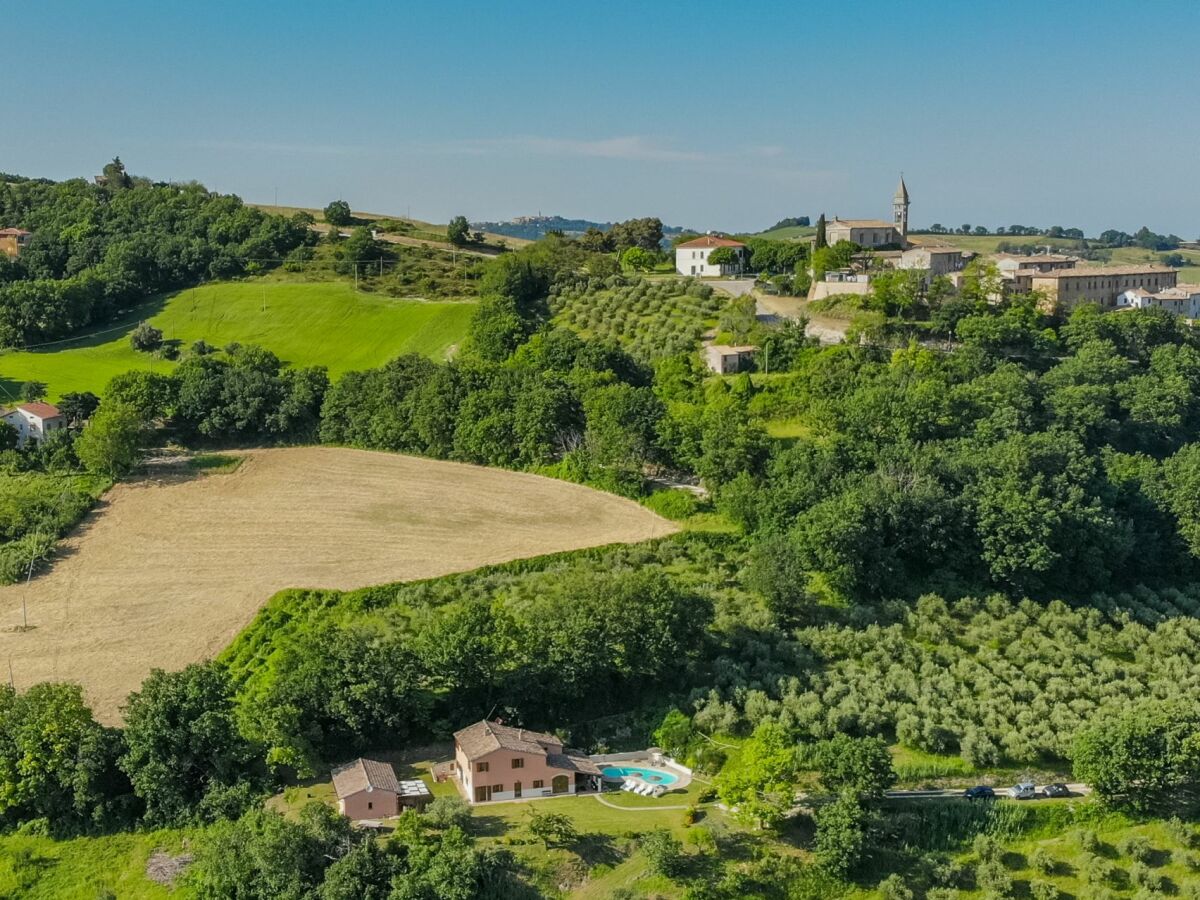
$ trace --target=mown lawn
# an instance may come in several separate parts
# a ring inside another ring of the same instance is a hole
[[[262,280],[213,284],[186,290],[130,311],[119,321],[87,335],[41,349],[0,353],[0,386],[14,396],[22,382],[36,380],[48,383],[51,400],[71,391],[89,390],[99,394],[113,376],[132,369],[170,371],[175,363],[132,350],[128,335],[142,318],[163,330],[165,340],[180,340],[185,348],[199,338],[218,348],[233,342],[262,345],[291,366],[325,365],[334,379],[346,371],[376,366],[402,353],[418,353],[440,360],[463,339],[475,305],[469,302],[430,302],[392,299],[354,291],[353,286],[344,282],[298,283]]]
[[[173,855],[184,852],[193,833],[175,830],[117,834],[112,836],[55,841],[47,837],[13,834],[0,837],[0,897],[28,900],[94,900],[98,897],[113,896],[126,900],[151,900],[182,896],[150,880],[145,876],[146,862],[157,849]]]

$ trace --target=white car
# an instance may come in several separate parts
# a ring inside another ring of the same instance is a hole
[[[1023,782],[1015,785],[1008,790],[1008,794],[1012,799],[1023,800],[1036,799],[1039,795],[1035,784],[1031,782]]]

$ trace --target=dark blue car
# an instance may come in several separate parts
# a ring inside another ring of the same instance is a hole
[[[969,788],[964,792],[964,796],[969,800],[986,799],[995,799],[995,793],[992,787],[980,785]]]

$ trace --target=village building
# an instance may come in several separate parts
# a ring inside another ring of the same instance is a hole
[[[470,802],[523,799],[599,791],[601,786],[601,771],[586,754],[564,748],[563,742],[555,736],[484,720],[454,733],[455,749],[452,774],[463,796]]]
[[[32,232],[17,228],[2,228],[0,232],[0,252],[11,258],[17,257],[28,245],[32,237]]]
[[[24,447],[31,441],[36,444],[40,444],[52,433],[66,427],[66,420],[57,407],[47,403],[35,402],[18,405],[13,408],[0,411],[0,417],[17,431],[17,447]]]
[[[746,370],[751,364],[758,349],[754,346],[709,345],[704,348],[703,354],[706,365],[714,373],[723,375],[728,374],[733,374]]]
[[[1140,287],[1128,290],[1118,296],[1116,306],[1120,309],[1138,309],[1161,308],[1188,319],[1200,319],[1200,285],[1186,284],[1177,284],[1156,292],[1152,292]]]
[[[702,277],[711,276],[727,276],[739,274],[744,271],[748,263],[748,250],[744,243],[725,237],[710,234],[679,244],[676,248],[676,269],[678,274]],[[712,252],[719,248],[729,248],[734,251],[737,261],[732,264],[727,263],[714,265],[708,261]]]
[[[1065,268],[1047,272],[1038,272],[1030,277],[1030,289],[1044,294],[1048,304],[1067,310],[1082,303],[1095,303],[1107,308],[1116,308],[1121,294],[1139,288],[1154,293],[1177,286],[1178,270],[1163,265],[1136,265],[1130,266]]]
[[[894,262],[896,268],[926,270],[928,279],[940,276],[947,276],[955,272],[961,271],[974,256],[973,253],[949,246],[914,246],[902,251]]]
[[[433,797],[427,785],[420,779],[398,780],[392,767],[389,763],[363,758],[359,758],[332,771],[332,781],[338,800],[338,809],[341,814],[356,821],[393,817],[408,809],[421,810]]]
[[[836,217],[826,224],[826,242],[831,245],[843,241],[849,241],[867,249],[895,246],[904,249],[908,249],[908,226],[910,198],[902,175],[893,198],[893,218],[892,222],[876,219],[843,219]]]

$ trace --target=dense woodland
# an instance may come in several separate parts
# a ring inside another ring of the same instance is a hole
[[[696,898],[831,896],[892,873],[888,896],[952,896],[961,888],[1015,896],[998,847],[1024,813],[897,812],[882,796],[898,777],[888,745],[959,760],[964,772],[1032,766],[1092,783],[1104,809],[1149,819],[1192,815],[1200,771],[1197,665],[1200,600],[1200,341],[1192,328],[1161,310],[1047,316],[1033,296],[990,302],[992,273],[978,269],[961,292],[882,278],[851,341],[818,348],[794,326],[755,332],[773,345],[771,372],[712,378],[689,347],[656,354],[583,298],[619,298],[610,308],[648,317],[654,301],[711,300],[685,284],[680,295],[614,272],[612,254],[556,235],[482,266],[479,309],[463,352],[451,363],[410,356],[330,382],[321,369],[288,369],[262,348],[192,346],[174,373],[121,375],[45,459],[10,450],[13,467],[119,477],[153,434],[198,446],[308,440],[533,470],[637,497],[686,524],[719,522],[718,531],[520,562],[447,578],[350,592],[290,591],[275,597],[215,663],[154,675],[130,698],[124,729],[98,726],[73,685],[41,685],[21,694],[0,687],[0,819],[13,827],[36,820],[55,835],[212,823],[192,877],[199,896],[280,896],[411,897],[521,896],[520,865],[509,855],[476,846],[452,814],[407,826],[387,848],[349,838],[340,823],[314,808],[295,823],[257,808],[271,787],[372,747],[418,745],[498,709],[509,721],[554,730],[589,750],[659,743],[714,780],[714,792],[765,842],[783,833],[803,855],[718,853],[710,869],[678,867],[679,850],[651,837],[643,847]],[[196,189],[30,185],[6,190],[104,191],[106,209],[139,192],[225,204]],[[745,307],[700,307],[730,334],[761,328]],[[675,491],[647,493],[654,474],[702,482],[710,499]],[[978,833],[975,869],[959,872],[940,854],[963,852]],[[792,815],[797,785],[815,794],[814,808]],[[252,863],[232,847],[259,846]]]

